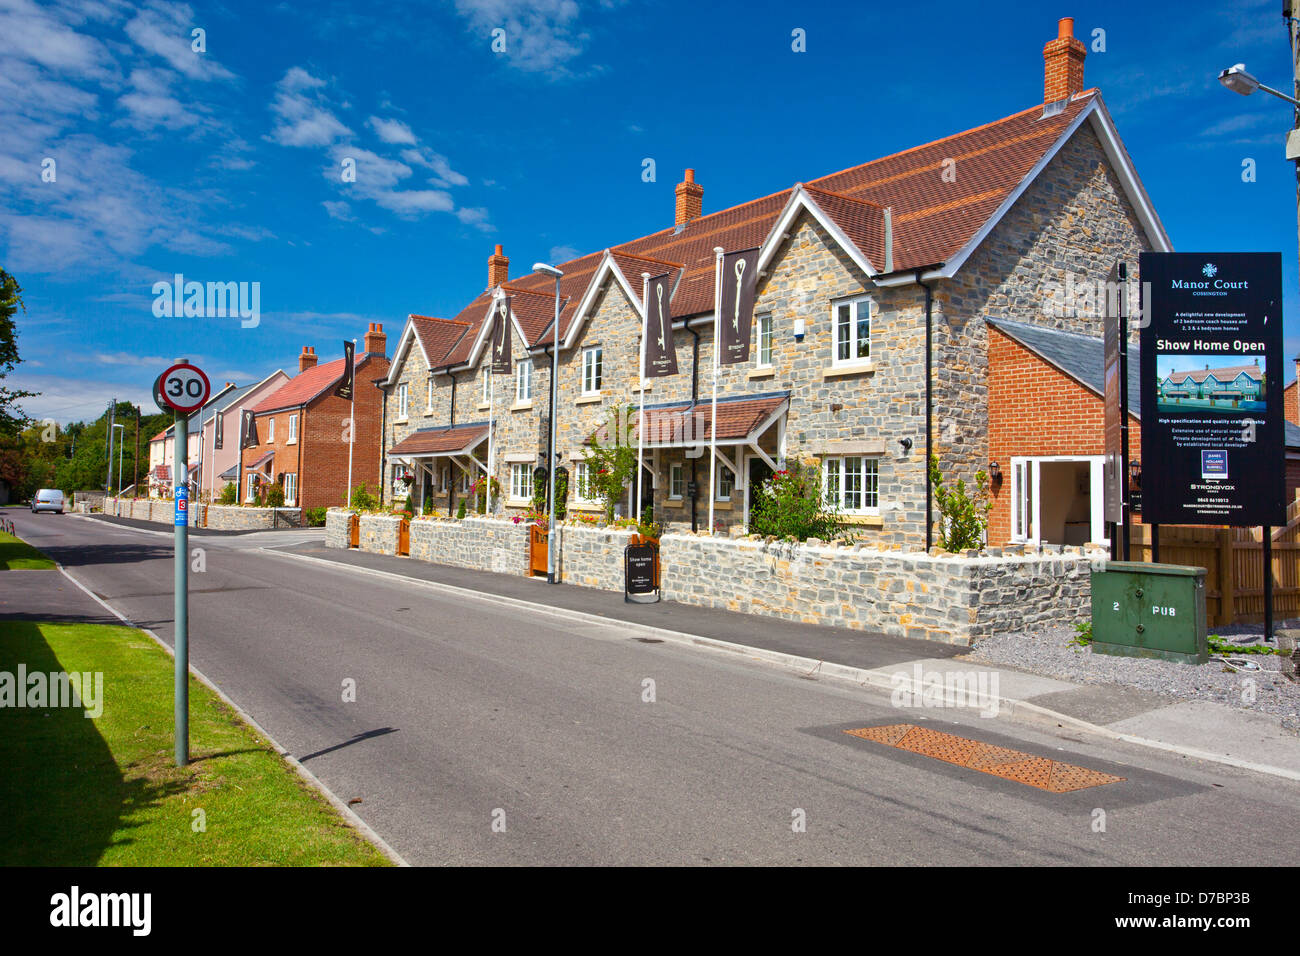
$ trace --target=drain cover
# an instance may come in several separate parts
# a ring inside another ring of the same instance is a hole
[[[1063,793],[1123,781],[1125,778],[974,740],[909,724],[896,724],[846,730],[847,734],[895,748],[916,753],[1055,793]]]

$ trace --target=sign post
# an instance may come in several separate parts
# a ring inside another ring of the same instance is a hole
[[[658,558],[658,548],[648,542],[626,546],[625,551],[625,603],[656,603],[661,599],[656,576],[656,566]]]
[[[1285,488],[1281,258],[1279,253],[1142,253],[1139,259],[1144,301],[1141,350],[1143,519],[1150,524],[1263,526],[1266,638],[1271,641],[1272,583],[1270,527],[1286,523]],[[1153,530],[1153,553],[1158,540]]]
[[[165,371],[156,382],[156,390],[164,402],[174,410],[174,470],[173,474],[174,530],[174,690],[175,760],[177,767],[185,767],[189,761],[188,688],[189,653],[188,648],[188,528],[189,518],[188,455],[188,424],[190,415],[200,410],[210,396],[210,382],[202,371],[182,359]]]

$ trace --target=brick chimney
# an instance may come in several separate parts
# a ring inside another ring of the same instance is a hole
[[[494,289],[508,280],[509,258],[503,255],[503,248],[501,244],[497,244],[493,255],[489,257],[488,263],[489,267],[489,273],[488,290]]]
[[[364,339],[364,352],[369,354],[386,355],[386,337],[381,323],[370,323]]]
[[[675,189],[676,200],[675,209],[675,226],[681,226],[698,217],[702,214],[702,199],[703,191],[702,186],[695,183],[694,170],[687,168],[684,174],[684,181],[678,184]]]
[[[1043,53],[1045,63],[1044,104],[1050,104],[1067,99],[1083,90],[1084,66],[1087,47],[1073,35],[1074,20],[1071,16],[1058,21],[1058,37],[1045,45]]]
[[[317,357],[312,346],[304,346],[299,359],[299,365],[300,373],[316,366],[317,362]]]

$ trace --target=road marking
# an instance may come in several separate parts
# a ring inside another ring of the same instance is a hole
[[[271,744],[277,752],[309,785],[313,787],[343,816],[397,866],[406,867],[411,865],[379,835],[375,830],[282,746],[269,732],[204,674],[191,664],[190,671],[193,675]],[[56,562],[57,569],[78,588],[125,625],[141,631],[152,639],[170,656],[174,657],[174,651],[154,631],[133,622],[75,578],[60,564]]]
[[[1017,782],[1053,793],[1064,793],[1123,781],[1128,779],[1050,759],[910,724],[896,724],[845,730],[847,734],[898,749],[920,754],[952,764]]]

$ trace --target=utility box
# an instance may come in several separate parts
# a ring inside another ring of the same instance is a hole
[[[1205,568],[1140,562],[1111,562],[1091,573],[1092,650],[1102,654],[1155,658],[1198,664],[1207,662]]]

